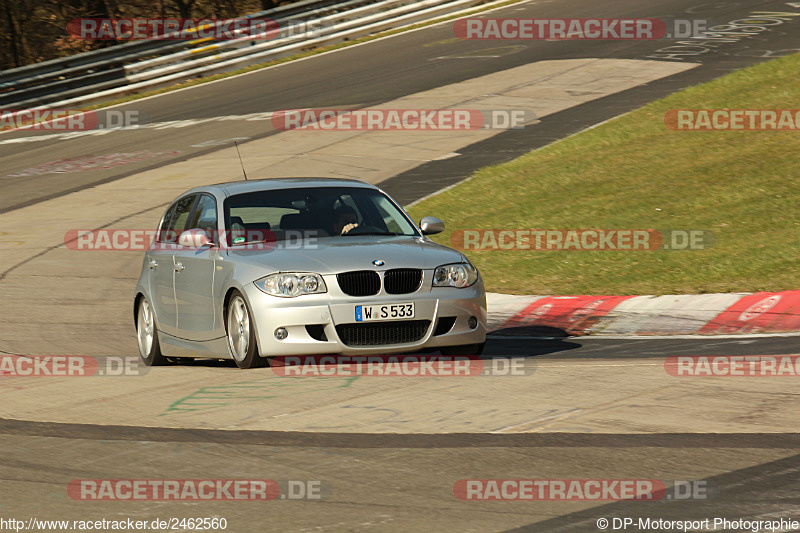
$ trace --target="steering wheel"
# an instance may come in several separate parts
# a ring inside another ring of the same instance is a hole
[[[387,232],[375,226],[369,225],[359,225],[352,229],[348,232],[342,235],[356,235],[375,232],[379,233],[383,233]]]

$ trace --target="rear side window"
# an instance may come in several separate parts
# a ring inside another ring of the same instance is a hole
[[[157,242],[174,244],[177,243],[180,235],[185,229],[193,206],[198,196],[193,194],[184,197],[175,202],[168,210],[164,217],[161,227],[157,235]]]

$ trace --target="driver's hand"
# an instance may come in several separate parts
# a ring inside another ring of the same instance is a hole
[[[353,229],[359,226],[358,225],[357,223],[349,223],[343,227],[341,233],[342,235],[346,234]]]

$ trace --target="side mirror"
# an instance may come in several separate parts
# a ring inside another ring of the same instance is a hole
[[[190,248],[200,248],[208,246],[209,247],[214,246],[206,231],[198,228],[183,231],[180,236],[178,242],[179,245]]]
[[[421,218],[419,226],[424,236],[425,235],[431,235],[440,233],[444,231],[445,225],[443,221],[435,217],[429,216]]]

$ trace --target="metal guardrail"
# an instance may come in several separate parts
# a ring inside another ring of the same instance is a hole
[[[484,3],[488,0],[349,0],[343,3],[332,0],[305,0],[293,4],[249,15],[240,19],[273,18],[281,28],[277,38],[262,42],[250,36],[224,41],[201,39],[190,41],[147,40],[125,43],[56,60],[52,60],[0,72],[0,101],[5,108],[11,105],[17,108],[84,106],[148,89],[152,89],[199,77],[232,70],[284,57],[317,47],[341,42],[433,18]],[[295,33],[296,28],[313,21],[313,32]]]
[[[28,66],[0,73],[6,80],[6,90],[11,89],[11,94],[0,95],[0,100],[5,105],[12,104],[18,107],[35,107],[58,100],[86,95],[99,91],[128,85],[132,82],[125,77],[131,69],[151,58],[170,57],[176,51],[186,51],[192,53],[206,50],[212,39],[206,38],[187,41],[151,40],[130,42],[78,55]],[[334,0],[305,0],[290,5],[241,17],[235,20],[258,18],[270,18],[282,25],[341,9],[341,4]],[[351,0],[359,5],[378,0]],[[10,83],[6,75],[10,72],[12,76]]]
[[[2,81],[6,84],[19,80],[53,72],[65,67],[78,66],[100,61],[121,55],[151,48],[157,48],[173,43],[151,40],[138,40],[124,43],[105,48],[73,55],[68,57],[45,61],[34,64],[1,71]],[[290,4],[244,16],[238,19],[264,18],[273,17],[278,19],[308,12],[327,6],[336,6],[339,2],[335,0],[302,0]]]
[[[0,101],[3,105],[47,103],[49,95],[60,95],[69,88],[80,93],[80,87],[89,86],[93,91],[101,80],[106,87],[127,85],[122,67],[132,65],[152,57],[158,57],[178,51],[207,44],[213,40],[206,38],[187,41],[161,40],[137,40],[67,57],[0,71]],[[320,13],[339,10],[340,1],[334,0],[303,0],[288,5],[248,15],[238,19],[271,18],[280,24],[287,20],[314,16]],[[361,0],[362,5],[376,0]]]

